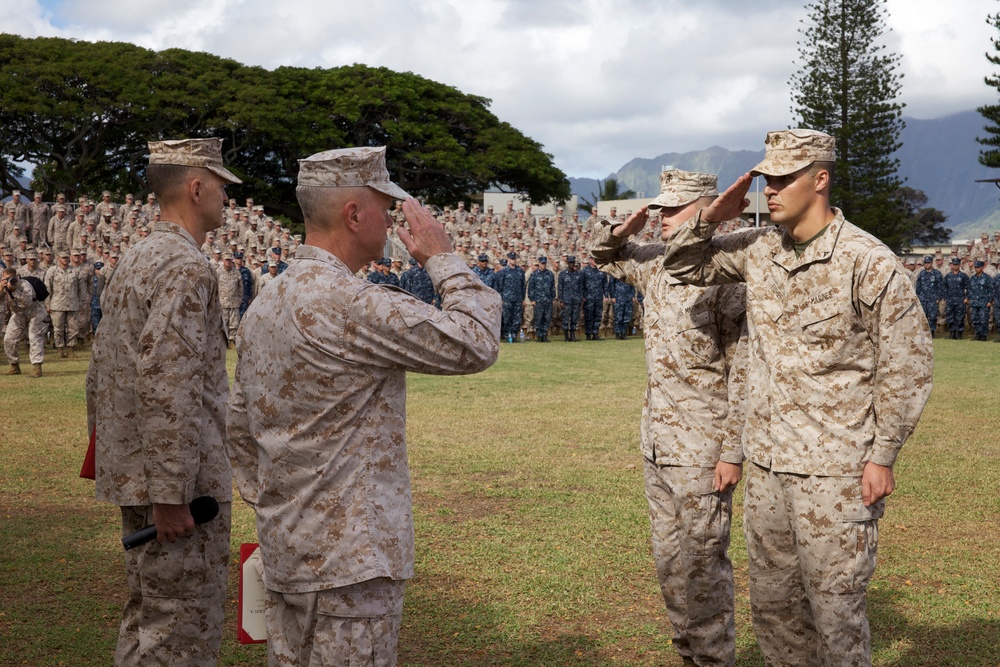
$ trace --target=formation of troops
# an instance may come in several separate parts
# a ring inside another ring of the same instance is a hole
[[[100,297],[126,250],[149,234],[160,215],[155,194],[149,194],[145,204],[139,205],[129,193],[121,203],[112,202],[112,193],[105,191],[99,202],[82,196],[76,204],[67,203],[65,195],[58,195],[55,203],[45,203],[43,192],[35,192],[33,201],[28,204],[17,190],[4,206],[0,228],[0,269],[14,269],[13,280],[6,280],[0,293],[0,322],[3,326],[4,349],[9,366],[6,374],[22,374],[19,344],[27,338],[33,377],[41,377],[45,344],[50,341],[60,358],[73,358],[78,345],[91,339],[101,320]],[[263,207],[248,199],[243,207],[231,198],[224,210],[224,225],[208,235],[201,249],[218,276],[220,296],[229,343],[232,347],[240,318],[262,287],[284,270],[302,240],[263,212]],[[45,297],[33,285],[32,278],[45,285]]]
[[[624,339],[643,333],[643,294],[629,284],[599,270],[586,252],[599,221],[596,212],[581,220],[578,211],[567,217],[560,206],[553,215],[535,214],[530,203],[518,209],[510,199],[504,211],[497,213],[489,205],[484,212],[478,203],[444,206],[437,217],[453,241],[456,255],[503,298],[502,340],[548,342],[555,331],[567,342],[608,338]],[[130,195],[115,203],[110,192],[103,192],[99,202],[85,196],[72,204],[60,193],[53,204],[44,201],[44,192],[36,192],[29,203],[17,190],[4,206],[0,226],[0,269],[14,267],[19,278],[34,276],[46,286],[49,297],[40,302],[31,298],[30,282],[23,281],[19,297],[8,288],[9,298],[0,298],[0,313],[9,375],[22,373],[18,345],[27,339],[33,377],[40,377],[47,342],[60,358],[74,357],[77,346],[91,338],[102,317],[99,297],[125,251],[149,233],[160,214],[154,193],[141,205]],[[986,341],[991,331],[1000,331],[1000,231],[942,253],[925,256],[922,267],[910,258],[904,261],[933,332],[958,339],[970,328],[976,341]],[[243,206],[229,198],[222,227],[209,235],[201,249],[216,271],[230,347],[243,314],[263,286],[282,273],[302,240],[264,212],[264,207],[247,198]],[[389,244],[391,256],[367,265],[360,273],[373,282],[398,285],[427,303],[440,304],[425,269],[407,255],[395,235]],[[655,243],[655,220],[636,242]],[[611,208],[607,220],[622,223],[628,215]],[[738,219],[721,230],[723,234],[751,224]],[[393,215],[402,224],[402,206],[398,201]]]
[[[988,236],[984,234],[979,244],[970,243],[964,254],[955,246],[946,266],[942,253],[924,256],[922,269],[909,267],[916,292],[933,334],[948,332],[950,339],[963,339],[966,327],[973,330],[973,341],[987,341],[991,328],[1000,332],[1000,259],[991,252]],[[1000,246],[1000,238],[995,239]]]

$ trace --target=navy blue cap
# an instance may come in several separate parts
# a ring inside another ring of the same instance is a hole
[[[974,268],[981,268],[984,266],[984,262],[981,260],[975,260],[974,263]]]
[[[512,252],[510,252],[507,254],[507,258],[510,259],[516,259],[517,257],[516,253]]]
[[[408,261],[411,266],[415,265],[418,263],[416,259],[410,258]]]
[[[481,262],[487,262],[489,259],[487,255],[485,254],[480,254],[478,257],[478,261]]]
[[[233,254],[233,258],[236,259],[243,259],[244,257],[244,253],[238,251],[234,253]]]
[[[959,265],[961,264],[961,260],[957,257],[952,257],[950,261],[951,266],[952,265]]]
[[[566,260],[568,264],[575,264],[576,262],[576,257],[574,256],[567,256]]]
[[[923,263],[933,263],[934,258],[930,255],[925,255],[923,259]]]
[[[103,268],[104,264],[104,263],[99,261],[94,263],[94,267],[95,269],[99,269]]]
[[[540,256],[538,260],[539,262],[543,264],[547,263],[547,257],[543,256]]]
[[[501,266],[507,266],[507,260],[505,259],[501,259],[500,262]]]

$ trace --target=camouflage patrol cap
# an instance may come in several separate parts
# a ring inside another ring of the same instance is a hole
[[[26,260],[33,260],[31,259],[37,260],[40,258],[36,250],[34,249],[29,249],[25,255]]]
[[[64,250],[58,253],[58,258],[70,258],[70,254],[68,251]]]
[[[651,209],[655,210],[665,207],[683,206],[702,197],[714,197],[718,195],[717,179],[716,175],[697,172],[690,172],[677,169],[672,169],[661,172],[660,181],[660,194],[647,206]]]
[[[34,197],[37,198],[41,198],[45,195],[43,194],[45,193],[37,191],[35,192],[34,193]]]
[[[396,199],[407,199],[411,196],[390,180],[385,161],[386,147],[359,147],[331,150],[318,153],[299,161],[298,185],[309,187],[362,187],[367,186]]]
[[[227,252],[223,254],[222,259],[225,260],[233,260],[234,258],[234,254],[229,252]]]
[[[793,173],[816,162],[832,162],[836,161],[835,138],[830,135],[818,131],[806,129],[791,129],[769,132],[765,140],[765,159],[750,171],[751,175],[781,176]]]
[[[150,151],[149,164],[175,165],[205,168],[214,173],[230,184],[239,184],[243,182],[224,167],[221,155],[222,139],[218,138],[206,138],[202,139],[186,139],[149,142],[148,146]]]
[[[67,207],[63,204],[56,204],[54,208],[55,212],[65,212]]]

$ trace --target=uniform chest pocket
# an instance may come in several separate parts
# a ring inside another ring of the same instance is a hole
[[[720,357],[718,334],[714,313],[706,309],[686,315],[678,319],[674,335],[675,341],[675,348],[685,366],[696,366],[711,363]]]
[[[808,308],[799,315],[801,351],[807,367],[824,372],[840,367],[849,355],[848,351],[853,343],[849,314],[837,301],[828,301]]]

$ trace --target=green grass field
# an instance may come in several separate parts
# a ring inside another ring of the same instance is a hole
[[[499,362],[484,374],[463,378],[409,377],[408,419],[417,537],[416,575],[407,590],[398,664],[406,666],[681,665],[673,651],[651,557],[637,433],[646,373],[640,340],[504,345]],[[1000,345],[937,339],[934,392],[920,425],[897,463],[897,487],[881,525],[879,565],[868,597],[876,666],[993,667],[1000,665],[1000,444]],[[84,391],[87,354],[75,361],[54,360],[51,351],[43,379],[0,376],[0,665],[110,665],[125,588],[118,510],[93,500],[93,483],[77,478],[86,445]],[[762,665],[750,624],[740,506],[736,507],[731,554],[736,565],[738,666]],[[235,603],[228,610],[223,665],[265,665],[263,646],[240,646],[235,639]],[[255,539],[250,513],[238,501],[234,509],[233,548]],[[236,599],[236,568],[231,569],[230,598]]]

